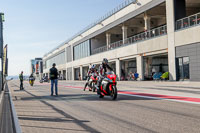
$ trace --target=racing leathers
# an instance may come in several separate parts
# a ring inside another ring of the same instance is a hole
[[[108,70],[113,71],[113,69],[107,64],[102,63],[102,65],[100,65],[99,70],[98,82],[97,83],[98,90],[101,90],[99,89],[102,81],[105,77],[106,75],[107,69],[110,69]]]

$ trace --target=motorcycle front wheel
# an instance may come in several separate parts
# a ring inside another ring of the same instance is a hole
[[[94,93],[96,90],[95,84],[93,82],[92,87]]]
[[[116,100],[118,92],[117,93],[117,88],[114,84],[112,87],[112,93],[111,94],[112,100]]]

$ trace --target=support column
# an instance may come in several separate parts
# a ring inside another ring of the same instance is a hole
[[[151,29],[151,20],[150,22],[151,18],[147,15],[146,11],[144,14],[144,21],[145,25],[144,30],[147,31]]]
[[[71,45],[71,56],[73,62],[74,60],[74,52],[73,45]]]
[[[167,25],[168,41],[168,58],[169,74],[169,80],[174,80],[178,79],[176,77],[176,70],[175,49],[175,23],[174,6],[174,0],[166,0],[166,9],[167,21]]]
[[[80,70],[81,80],[83,80],[83,68],[84,67],[80,66]]]
[[[123,25],[122,27],[122,31],[123,43],[124,45],[126,42],[126,40],[128,35],[127,30],[128,32],[128,27]]]
[[[136,60],[137,62],[137,72],[139,75],[139,80],[144,80],[144,76],[143,65],[143,57],[144,56],[141,55],[137,56]]]
[[[120,80],[121,74],[121,63],[119,59],[117,59],[116,62],[116,73],[118,80]]]
[[[150,77],[148,76],[152,74],[152,68],[150,68],[150,67],[152,63],[152,57],[148,57],[145,64],[144,68],[145,70],[144,71],[144,75],[148,77]]]
[[[60,72],[61,71],[60,75],[61,73],[60,78],[61,76],[63,81],[63,70],[61,68]]]
[[[75,73],[74,68],[73,66],[72,69],[72,79],[70,79],[74,81],[75,80],[75,76],[73,75],[75,75],[74,71]]]
[[[66,73],[67,75],[66,71],[67,72],[65,68],[63,71],[63,81],[65,78],[65,81],[67,76]],[[65,70],[65,74],[64,72]]]
[[[65,63],[67,63],[67,47],[65,47]]]
[[[66,68],[66,80],[69,80],[67,81],[71,80],[70,72],[69,68]]]
[[[107,48],[109,48],[109,46],[111,43],[111,34],[110,33],[106,33],[106,40]]]

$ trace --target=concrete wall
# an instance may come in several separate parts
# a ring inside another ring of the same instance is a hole
[[[194,43],[199,42],[200,42],[200,26],[194,26],[194,27],[186,29],[185,29],[178,31],[175,32],[175,46],[180,46]]]
[[[164,49],[167,49],[168,47],[167,35],[166,35],[152,39],[146,40],[148,41],[144,41],[140,43],[139,42],[137,49],[138,47],[138,53],[145,53],[149,52],[156,51]]]
[[[66,64],[61,64],[63,65],[58,65],[55,67],[59,70],[65,70],[66,68]]]
[[[177,59],[179,57],[189,57],[190,61],[189,60],[190,64],[189,63],[190,71],[190,80],[193,81],[200,81],[200,42],[192,44],[190,44],[176,47],[176,55]]]

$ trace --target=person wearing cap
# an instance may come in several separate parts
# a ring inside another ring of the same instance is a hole
[[[58,94],[57,86],[58,82],[58,71],[56,67],[55,68],[56,64],[54,62],[51,69],[50,68],[50,73],[51,87],[51,96],[53,96],[54,92],[54,83],[55,85],[55,93],[57,97]]]
[[[24,77],[23,76],[23,70],[20,75],[19,73],[20,85],[20,90],[23,90],[24,89],[23,85],[23,81]]]

